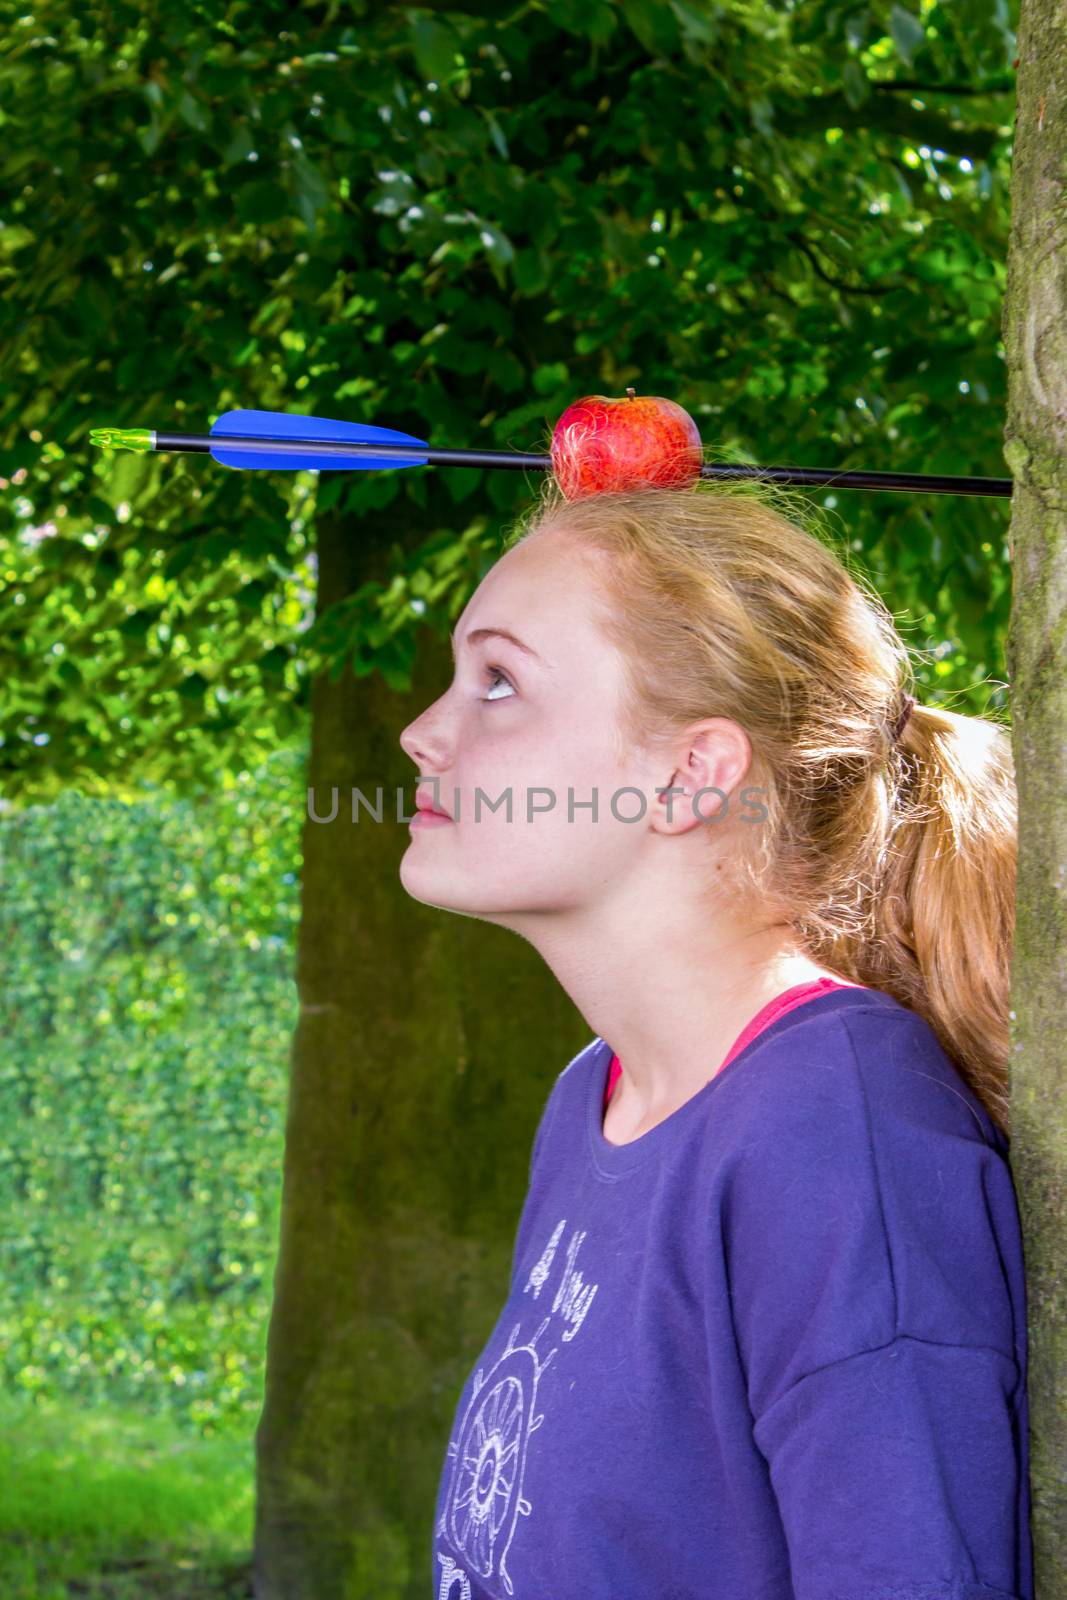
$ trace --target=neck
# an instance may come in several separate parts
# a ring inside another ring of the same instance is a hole
[[[800,947],[788,923],[754,928],[686,929],[655,927],[631,918],[590,940],[555,932],[532,939],[591,1028],[611,1045],[619,1059],[623,1076],[615,1091],[634,1125],[668,1116],[714,1076],[742,1029],[774,997],[798,984],[837,974],[813,961]]]

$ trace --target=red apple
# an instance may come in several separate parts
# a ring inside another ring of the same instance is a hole
[[[664,397],[637,397],[633,388],[628,388],[624,400],[597,395],[581,398],[569,406],[556,423],[551,440],[552,470],[567,501],[602,492],[614,492],[644,487],[691,488],[700,477],[703,458],[701,438],[694,420],[680,405]]]

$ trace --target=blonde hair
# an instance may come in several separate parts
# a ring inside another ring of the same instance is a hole
[[[914,692],[910,652],[876,590],[831,549],[813,507],[776,508],[785,492],[764,482],[700,480],[693,489],[642,488],[566,501],[549,473],[540,496],[505,535],[506,549],[556,528],[593,564],[604,600],[596,620],[620,653],[624,666],[623,737],[654,749],[671,744],[688,724],[718,715],[742,725],[753,749],[746,783],[760,787],[765,825],[748,829],[730,864],[737,886],[783,911],[811,958],[850,979],[884,990],[923,1017],[1001,1132],[1010,1138],[1009,1008],[1016,858],[1016,794],[1009,732],[999,723],[916,702],[898,743],[892,734],[905,692]]]

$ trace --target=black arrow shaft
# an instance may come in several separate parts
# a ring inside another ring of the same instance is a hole
[[[214,448],[232,445],[252,454],[285,452],[321,458],[326,468],[331,457],[361,455],[404,462],[492,468],[550,470],[553,462],[548,454],[443,448],[424,445],[214,434],[184,434],[155,430],[153,437],[155,450],[209,453]],[[744,464],[703,464],[700,477],[721,480],[759,479],[784,485],[895,492],[918,492],[993,497],[1011,497],[1014,481],[989,477],[947,476],[897,472],[772,467]]]

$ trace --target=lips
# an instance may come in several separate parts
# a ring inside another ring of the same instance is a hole
[[[416,794],[416,808],[418,812],[447,817],[451,820],[450,814],[434,808],[428,798]]]

